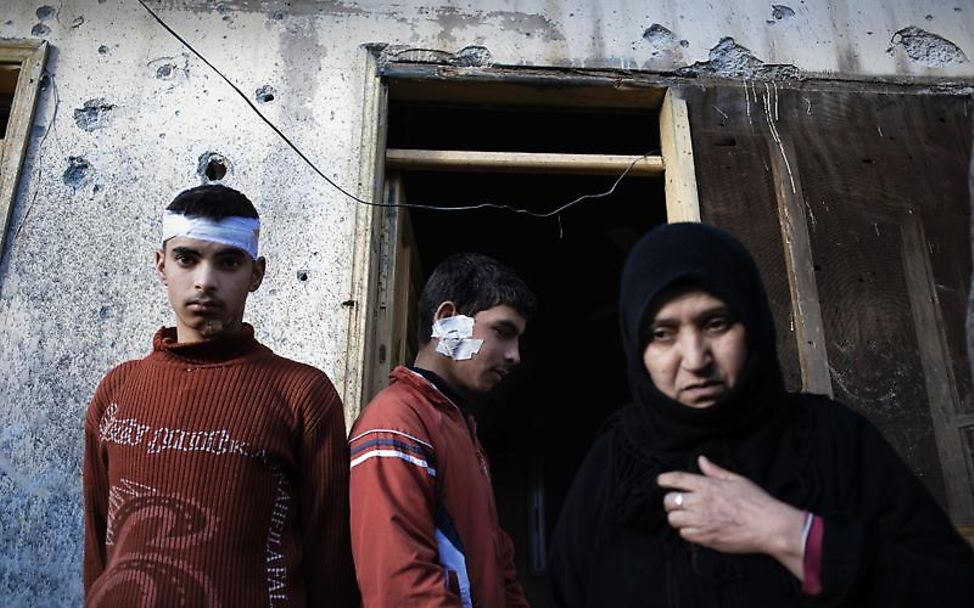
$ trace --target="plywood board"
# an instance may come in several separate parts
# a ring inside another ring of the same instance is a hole
[[[782,120],[798,151],[796,166],[802,178],[833,381],[837,398],[869,416],[959,524],[974,521],[970,483],[970,465],[957,455],[958,411],[970,397],[969,367],[955,363],[966,360],[961,341],[946,338],[963,326],[963,308],[955,295],[949,309],[942,306],[938,295],[966,293],[970,266],[970,240],[964,231],[944,229],[943,221],[965,227],[970,226],[967,181],[970,141],[968,101],[961,97],[876,92],[796,90],[781,93]],[[928,219],[937,218],[927,235]]]
[[[692,132],[702,220],[728,230],[743,242],[755,259],[761,272],[775,318],[778,352],[786,385],[790,390],[801,390],[802,384],[792,311],[789,277],[784,257],[784,248],[778,216],[778,206],[769,157],[769,148],[763,135],[753,125],[741,87],[713,87],[705,90],[687,90],[686,95],[693,126]]]

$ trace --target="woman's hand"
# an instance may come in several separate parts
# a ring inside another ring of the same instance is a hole
[[[702,455],[698,461],[703,475],[680,472],[666,472],[657,477],[660,487],[675,490],[665,494],[664,503],[669,523],[685,540],[726,553],[763,553],[775,558],[800,580],[803,580],[803,532],[805,516],[801,511],[772,497],[750,480],[717,466]]]

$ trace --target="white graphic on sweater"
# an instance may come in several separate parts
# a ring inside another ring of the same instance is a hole
[[[99,439],[104,442],[130,446],[140,446],[145,444],[147,454],[157,454],[169,450],[185,452],[203,452],[218,455],[228,454],[244,456],[266,461],[266,453],[264,449],[256,449],[247,442],[233,438],[227,429],[195,431],[165,427],[153,428],[134,418],[121,419],[117,417],[119,406],[113,401],[106,410],[99,424]]]
[[[209,608],[220,608],[222,601],[208,574],[190,554],[202,551],[217,531],[218,521],[207,508],[194,501],[173,494],[167,495],[143,484],[124,479],[110,489],[111,529],[104,571],[93,583],[85,605],[96,606],[205,606]]]
[[[110,546],[114,544],[115,536],[115,527],[116,517],[119,510],[127,500],[146,495],[154,495],[158,493],[156,489],[137,482],[122,478],[118,485],[113,485],[109,490],[105,545]]]
[[[164,427],[155,430],[147,448],[147,453],[154,454],[167,450],[174,450],[186,452],[193,452],[197,451],[220,455],[225,454],[235,454],[252,457],[263,458],[263,450],[255,450],[246,442],[233,439],[227,430],[205,431],[189,431]]]
[[[107,409],[99,424],[99,437],[101,441],[133,446],[141,443],[149,427],[140,423],[135,419],[117,419],[118,403],[112,402]]]
[[[287,572],[283,541],[291,498],[290,483],[282,469],[276,465],[271,465],[271,473],[277,483],[277,490],[273,506],[266,546],[267,580],[268,588],[268,607],[273,608],[279,605],[286,605],[288,601],[287,590]]]

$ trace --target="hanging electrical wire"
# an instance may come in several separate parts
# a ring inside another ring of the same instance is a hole
[[[487,202],[478,204],[457,206],[442,206],[411,203],[388,203],[365,200],[351,193],[322,171],[317,166],[281,129],[265,116],[250,98],[230,79],[161,18],[144,0],[137,0],[156,22],[230,86],[247,104],[256,115],[273,130],[276,135],[310,167],[313,171],[344,196],[360,204],[377,207],[422,209],[441,212],[493,209],[505,210],[538,218],[549,218],[559,215],[569,208],[585,200],[601,198],[612,195],[620,183],[638,162],[655,153],[649,152],[635,158],[617,178],[608,190],[598,193],[582,195],[549,212],[538,212],[505,204]]]

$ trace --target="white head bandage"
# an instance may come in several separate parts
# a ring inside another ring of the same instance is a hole
[[[478,353],[483,343],[482,339],[472,339],[474,322],[473,318],[463,315],[456,315],[434,321],[431,337],[440,339],[435,350],[455,360],[466,360],[471,358],[474,354]]]
[[[166,210],[163,215],[163,227],[162,244],[174,237],[183,237],[213,242],[235,247],[247,252],[255,261],[258,256],[258,241],[260,225],[259,219],[234,216],[224,218],[218,221],[202,217],[189,217],[176,212]]]

